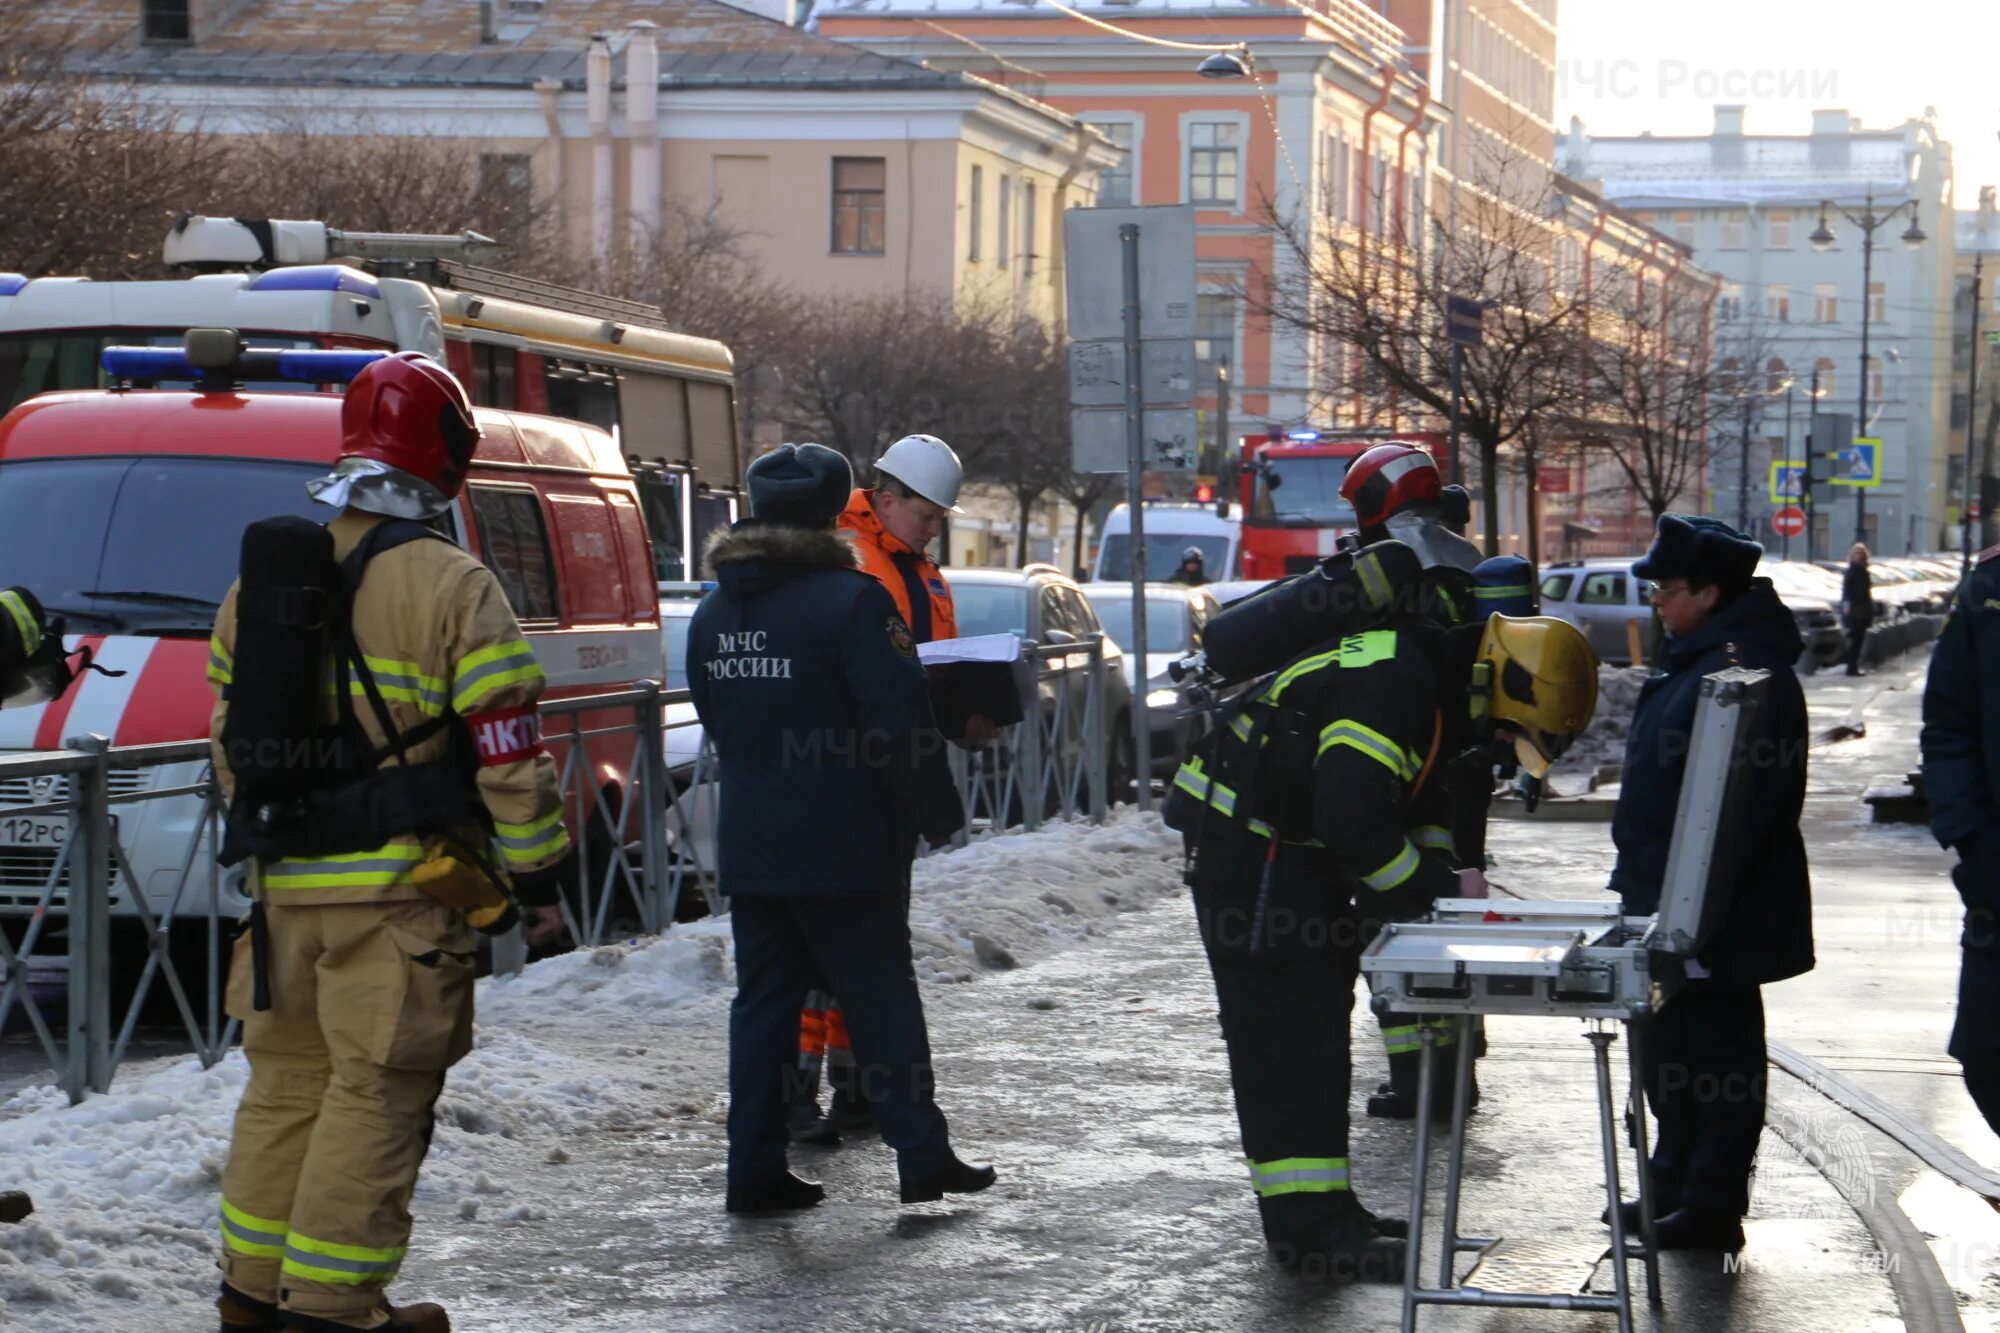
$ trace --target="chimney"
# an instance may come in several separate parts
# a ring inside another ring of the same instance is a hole
[[[1975,245],[1980,248],[2000,248],[2000,204],[1996,204],[1996,187],[1989,185],[1980,187],[1975,225]]]
[[[1741,137],[1744,131],[1745,106],[1738,104],[1717,104],[1714,108],[1714,135],[1718,137]]]
[[[660,149],[658,127],[659,101],[659,63],[655,23],[642,19],[630,24],[631,35],[626,56],[626,99],[630,160],[631,249],[634,260],[651,251],[657,242],[661,216]]]
[[[1855,123],[1846,109],[1823,109],[1813,111],[1811,132],[1815,136],[1847,136]]]
[[[600,281],[608,276],[611,264],[614,171],[611,123],[611,80],[612,60],[607,33],[599,32],[592,35],[587,55],[586,72],[587,111],[592,147],[591,218],[592,226],[592,253]]]
[[[494,44],[497,40],[497,35],[494,12],[494,0],[478,0],[479,42],[483,45]]]

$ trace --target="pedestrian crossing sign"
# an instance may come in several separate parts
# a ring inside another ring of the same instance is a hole
[[[1769,497],[1773,504],[1782,505],[1796,502],[1804,498],[1806,463],[1800,460],[1775,460],[1770,464]]]
[[[1835,485],[1872,488],[1881,485],[1881,443],[1879,439],[1856,437],[1851,447],[1836,451],[1830,481]]]

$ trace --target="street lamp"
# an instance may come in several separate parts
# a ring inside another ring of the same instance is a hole
[[[1201,61],[1196,70],[1197,74],[1206,78],[1221,80],[1241,79],[1250,76],[1251,58],[1247,46],[1240,45],[1232,49],[1214,52]]]
[[[1864,280],[1862,292],[1863,313],[1860,361],[1859,410],[1856,418],[1857,430],[1868,430],[1869,346],[1872,310],[1872,258],[1874,233],[1907,207],[1910,211],[1910,223],[1900,238],[1908,249],[1916,251],[1929,239],[1919,224],[1916,199],[1907,200],[1879,215],[1875,211],[1872,187],[1865,192],[1864,212],[1858,217],[1843,206],[1826,200],[1821,201],[1818,225],[1808,239],[1814,250],[1825,252],[1835,245],[1835,235],[1830,225],[1829,211],[1834,211],[1861,230],[1864,240]],[[1865,543],[1866,487],[1856,486],[1856,543]]]

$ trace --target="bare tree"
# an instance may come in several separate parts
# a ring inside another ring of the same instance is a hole
[[[1362,201],[1372,223],[1365,237],[1322,215],[1279,217],[1266,208],[1287,272],[1247,285],[1247,301],[1279,327],[1302,331],[1319,343],[1319,395],[1360,421],[1423,417],[1434,425],[1448,419],[1452,409],[1447,306],[1455,296],[1485,303],[1483,346],[1465,348],[1461,424],[1484,495],[1485,536],[1489,551],[1498,549],[1500,455],[1543,415],[1568,410],[1577,393],[1572,345],[1579,297],[1558,278],[1553,186],[1546,168],[1509,160],[1512,150],[1495,150],[1474,177],[1489,184],[1460,186],[1450,212],[1437,208],[1429,218],[1413,215],[1407,199],[1375,194]]]
[[[1754,323],[1737,326],[1719,349],[1711,325],[1714,291],[1630,266],[1615,265],[1594,284],[1592,305],[1576,313],[1580,334],[1575,343],[1586,411],[1572,435],[1585,452],[1611,460],[1655,520],[1691,492],[1727,439],[1736,416],[1773,387],[1765,385],[1762,354],[1767,344]]]
[[[209,179],[221,169],[226,155],[223,139],[201,131],[177,128],[169,115],[146,107],[131,84],[86,80],[71,72],[71,62],[84,51],[62,26],[40,26],[28,5],[0,14],[0,267],[30,274],[78,274],[103,279],[158,276],[161,241],[179,209],[188,182]]]

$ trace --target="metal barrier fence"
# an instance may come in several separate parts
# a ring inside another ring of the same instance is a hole
[[[1105,658],[1101,633],[1070,644],[1024,645],[1033,676],[1033,694],[1022,721],[1005,728],[994,745],[977,751],[954,746],[950,753],[952,772],[968,814],[968,825],[953,842],[962,847],[974,832],[1019,826],[1032,832],[1047,818],[1102,820],[1113,799],[1110,755],[1119,748],[1117,715],[1108,715],[1107,673],[1118,668]]]
[[[105,1089],[142,1029],[155,1041],[161,1002],[172,1003],[171,1037],[184,1037],[205,1066],[219,1061],[235,1041],[237,1024],[224,1013],[223,992],[235,922],[248,911],[245,867],[218,865],[224,807],[205,741],[112,748],[100,737],[75,737],[61,750],[0,755],[0,1033],[20,1013],[72,1101]],[[688,694],[643,682],[633,690],[544,702],[544,742],[556,757],[570,828],[580,830],[576,880],[565,888],[562,911],[579,948],[636,933],[660,933],[671,925],[691,884],[714,913],[727,908],[712,863],[718,805],[717,760],[693,716]],[[1026,718],[985,751],[952,750],[953,772],[976,828],[1037,828],[1046,817],[1102,819],[1109,800],[1106,663],[1101,639],[1031,649],[1036,692]],[[527,957],[518,931],[493,942],[495,971],[519,971]],[[60,989],[34,985],[38,965],[66,973]],[[67,1014],[58,1032],[43,1006],[59,992]]]

